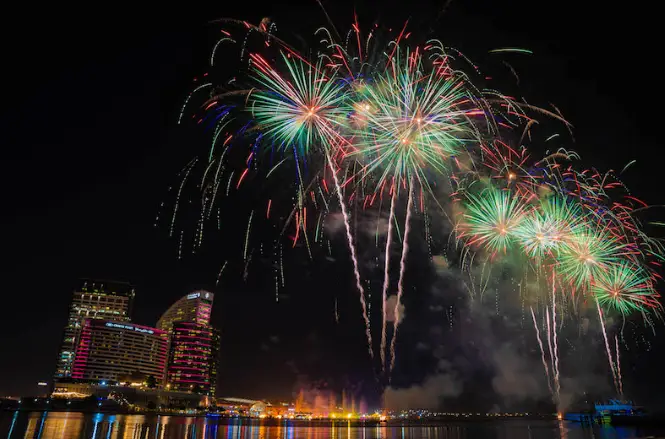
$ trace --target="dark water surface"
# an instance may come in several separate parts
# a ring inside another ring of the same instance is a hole
[[[10,413],[0,413],[0,438],[16,439],[20,438],[61,439],[99,438],[106,439],[192,439],[200,438],[241,439],[404,439],[530,439],[551,438],[564,439],[619,439],[657,437],[665,437],[665,431],[651,431],[632,428],[614,428],[609,426],[583,427],[578,424],[554,421],[533,421],[527,420],[455,423],[432,426],[409,426],[387,425],[366,427],[349,425],[343,422],[311,426],[306,423],[294,423],[289,421],[273,422],[168,416],[114,415],[55,412]]]

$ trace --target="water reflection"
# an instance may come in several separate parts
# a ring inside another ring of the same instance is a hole
[[[208,418],[161,416],[87,414],[58,412],[34,412],[30,413],[0,413],[0,439],[193,439],[541,439],[624,439],[641,438],[665,433],[664,431],[641,431],[631,428],[613,428],[609,426],[599,426],[588,428],[562,421],[503,421],[448,424],[437,426],[409,426],[379,425],[363,427],[342,422],[322,424],[293,423],[292,421],[270,422]]]

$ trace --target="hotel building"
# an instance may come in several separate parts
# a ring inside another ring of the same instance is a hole
[[[169,357],[167,366],[165,383],[168,389],[176,391],[185,391],[199,393],[203,395],[214,396],[218,369],[220,337],[219,331],[210,326],[210,320],[214,294],[207,291],[196,291],[181,298],[172,305],[162,316],[157,323],[158,328],[169,333]]]
[[[84,319],[101,319],[122,322],[129,322],[131,310],[135,293],[133,287],[127,283],[107,281],[89,280],[81,280],[81,285],[74,291],[69,310],[69,316],[57,362],[55,374],[56,379],[70,377],[72,373],[72,365],[74,361],[76,348],[83,324]]]
[[[157,328],[166,331],[171,331],[174,323],[181,322],[195,323],[201,325],[209,325],[214,294],[206,291],[196,291],[183,297],[174,303],[161,317],[157,323]]]
[[[153,376],[157,382],[162,382],[168,355],[168,341],[165,332],[155,328],[110,320],[92,319],[86,319],[83,323],[78,341],[75,359],[72,366],[71,378],[79,380],[119,381],[121,377],[138,372],[146,376]]]
[[[170,347],[167,374],[167,385],[170,390],[181,391],[188,391],[210,396],[214,396],[216,386],[220,339],[219,332],[211,326],[188,322],[178,322],[173,325],[170,338]]]

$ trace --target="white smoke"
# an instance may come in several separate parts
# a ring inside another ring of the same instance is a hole
[[[542,376],[543,374],[542,367],[538,362],[518,353],[509,343],[505,343],[492,353],[492,358],[495,368],[495,375],[492,380],[492,386],[497,393],[505,398],[521,400],[547,397],[546,389],[544,386]]]
[[[445,360],[439,361],[436,374],[425,378],[423,382],[407,388],[399,388],[387,387],[384,393],[384,406],[388,409],[393,410],[416,409],[422,408],[431,409],[435,409],[441,405],[442,401],[446,398],[458,397],[463,392],[463,383],[458,374],[454,369],[451,363]]]

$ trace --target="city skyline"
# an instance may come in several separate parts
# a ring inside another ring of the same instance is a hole
[[[64,331],[64,342],[57,360],[54,381],[56,388],[71,383],[81,393],[80,383],[89,383],[94,386],[104,386],[123,382],[124,377],[136,376],[131,380],[154,380],[153,386],[162,389],[214,396],[216,391],[220,336],[220,332],[209,324],[215,294],[202,290],[187,293],[168,307],[153,326],[140,325],[132,320],[131,307],[136,292],[130,283],[84,279],[73,292],[68,323]]]

